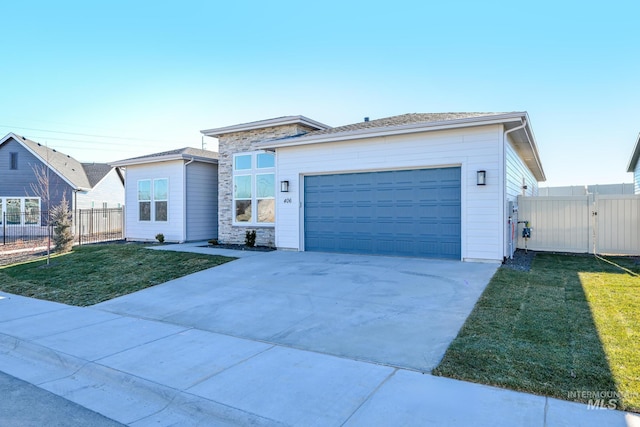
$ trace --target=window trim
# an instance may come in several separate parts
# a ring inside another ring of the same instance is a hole
[[[136,187],[136,195],[138,208],[137,221],[140,223],[148,223],[153,221],[151,208],[152,200],[152,194],[153,190],[152,185],[152,179],[138,179]],[[149,182],[149,200],[140,200],[140,182]],[[141,202],[149,203],[149,219],[141,219],[140,210],[140,204]]]
[[[169,222],[169,178],[154,178],[152,186],[152,195],[151,195],[153,203],[152,205],[153,209],[152,208],[153,216],[153,222],[160,222],[165,223]],[[156,189],[156,181],[166,181],[166,199],[156,199],[155,189]],[[166,219],[162,220],[157,220],[156,210],[156,202],[166,202]]]
[[[41,197],[35,196],[19,196],[15,197],[9,196],[0,197],[0,225],[12,227],[23,226],[42,226],[42,201]],[[5,215],[7,212],[7,200],[20,200],[19,212],[20,218],[20,223],[16,224],[8,222],[4,225]],[[26,200],[37,200],[38,204],[37,209],[37,222],[33,223],[26,221],[28,216],[26,213]]]
[[[275,216],[273,222],[258,222],[258,202],[261,200],[274,200],[275,207],[276,191],[275,185],[276,177],[275,154],[262,150],[257,151],[233,153],[232,162],[232,177],[231,181],[232,189],[232,207],[231,211],[232,219],[232,226],[253,227],[262,227],[275,228]],[[274,186],[273,197],[258,197],[257,192],[257,175],[274,175]],[[236,198],[235,183],[235,178],[241,176],[251,176],[251,198]],[[236,220],[236,201],[248,201],[250,202],[251,208],[251,221],[241,222]],[[258,168],[258,154],[269,154],[274,156],[274,167],[268,167]],[[251,155],[251,168],[247,169],[236,169],[236,157]]]
[[[170,179],[167,177],[159,177],[157,178],[146,178],[137,180],[136,195],[138,206],[137,223],[168,223],[170,219],[169,209],[170,187]],[[157,181],[166,181],[166,199],[157,199],[156,197],[155,190]],[[156,209],[156,202],[166,202],[167,209],[166,210],[166,220],[157,220]],[[149,182],[149,200],[140,200],[140,194],[139,187],[140,183],[145,181]],[[140,220],[140,203],[143,202],[149,203],[149,220]]]
[[[18,162],[19,155],[18,157],[18,152],[10,152],[10,160],[9,169],[12,170],[18,170]]]

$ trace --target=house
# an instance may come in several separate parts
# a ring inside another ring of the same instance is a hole
[[[45,212],[47,208],[45,193],[40,176],[48,178],[49,204],[50,209],[59,204],[64,195],[68,201],[70,210],[94,208],[110,208],[121,207],[124,203],[124,181],[119,171],[106,164],[88,163],[81,163],[70,156],[13,133],[9,133],[0,140],[0,218],[3,213],[11,215],[11,225],[36,225],[42,222],[38,212]],[[26,215],[18,215],[24,211]]]
[[[640,164],[637,162],[640,158],[640,133],[637,139],[627,168],[627,172],[633,173],[634,181],[634,194],[640,194]]]
[[[537,195],[538,182],[546,180],[527,112],[505,113],[467,113],[407,114],[336,127],[332,127],[303,116],[289,116],[205,130],[202,134],[219,139],[218,182],[218,237],[222,243],[243,243],[246,230],[256,230],[258,244],[299,251],[317,251],[499,261],[509,254],[511,233],[510,216],[517,211],[517,195]]]
[[[128,207],[125,216],[125,236],[126,240],[145,241],[154,241],[156,235],[162,233],[168,242],[181,242],[217,238],[218,220],[218,153],[205,150],[187,147],[113,162],[112,166],[123,168],[125,172],[125,202]]]

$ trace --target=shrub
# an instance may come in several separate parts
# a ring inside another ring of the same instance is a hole
[[[156,241],[157,239],[159,243],[164,243],[165,239],[165,237],[163,233],[159,233],[155,235]]]
[[[248,247],[254,247],[256,242],[256,233],[255,229],[250,231],[246,231],[245,238],[245,245]]]
[[[51,214],[51,220],[54,225],[53,234],[53,239],[55,247],[55,252],[64,253],[68,252],[72,249],[74,238],[71,228],[72,224],[71,215],[65,193],[64,193],[60,204],[53,208]]]
[[[219,243],[217,239],[210,239],[208,242],[209,245],[218,245]]]

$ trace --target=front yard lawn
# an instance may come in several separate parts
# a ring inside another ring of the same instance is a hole
[[[50,265],[44,260],[0,268],[0,291],[79,306],[88,306],[212,267],[225,263],[234,259],[228,257],[146,249],[143,244],[99,244],[77,247],[69,254],[52,257]]]
[[[449,348],[434,374],[586,403],[605,397],[604,405],[613,404],[618,409],[640,412],[640,278],[636,274],[640,269],[633,258],[607,257],[607,261],[596,257],[547,254],[537,254],[529,273],[500,268],[485,290],[468,319]]]

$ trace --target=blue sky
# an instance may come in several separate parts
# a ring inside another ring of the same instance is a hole
[[[549,186],[632,182],[625,169],[640,128],[640,45],[636,21],[640,7],[631,2],[489,2],[466,1],[324,2],[262,1],[168,1],[52,2],[26,1],[1,3],[0,15],[4,17],[0,48],[4,62],[0,70],[0,135],[13,131],[85,161],[110,161],[186,146],[200,147],[202,140],[199,130],[298,113],[333,126],[412,112],[487,111],[528,111],[539,147]],[[216,140],[208,139],[207,148],[216,149]]]

